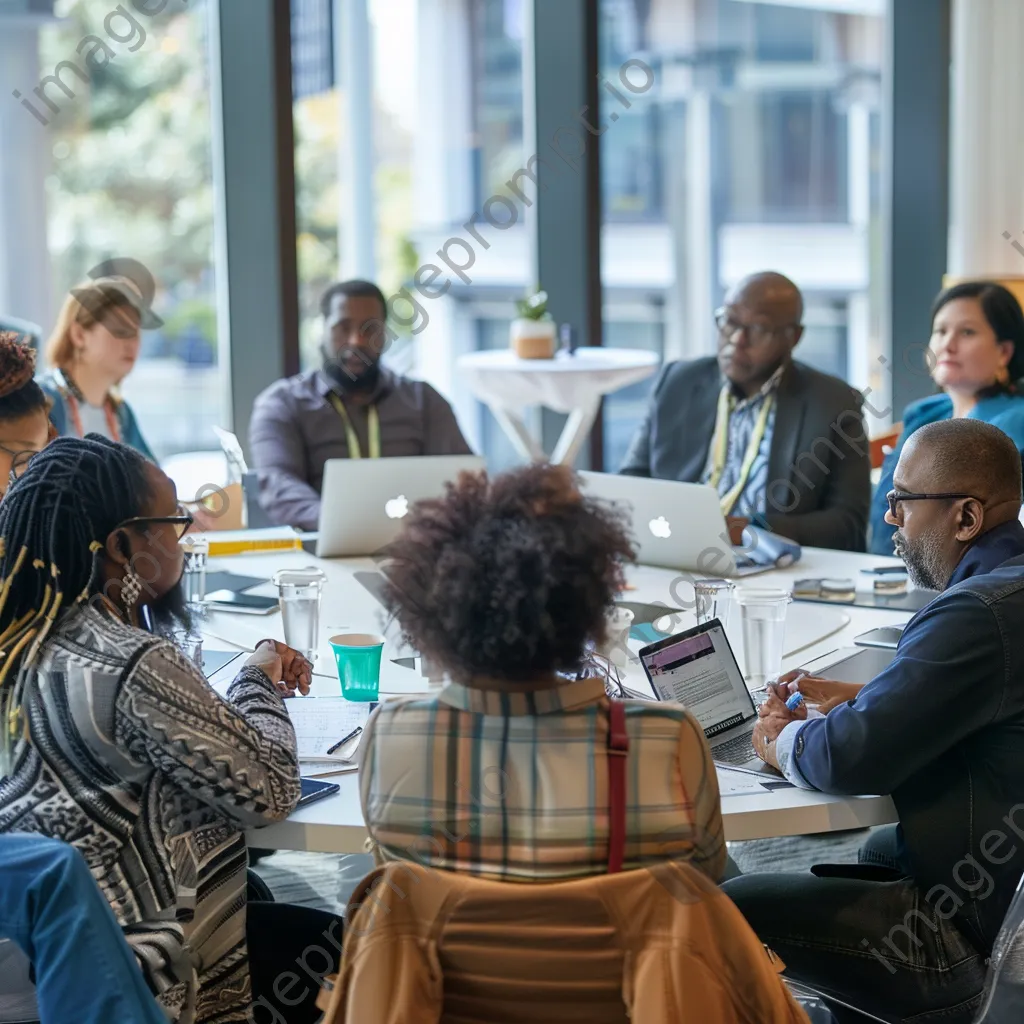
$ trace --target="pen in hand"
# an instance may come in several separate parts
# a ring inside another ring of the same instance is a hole
[[[779,682],[768,686],[775,695],[784,702],[793,695],[799,692],[799,683],[811,673],[806,670],[800,670],[798,674],[791,680],[785,683]]]
[[[325,751],[328,756],[332,755],[347,743],[361,734],[363,730],[362,727],[358,727]]]

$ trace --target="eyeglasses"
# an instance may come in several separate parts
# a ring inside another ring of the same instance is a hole
[[[31,461],[39,452],[35,450],[26,450],[14,451],[0,444],[0,450],[11,457],[11,467],[8,478],[8,489],[24,474]]]
[[[147,516],[133,517],[118,524],[115,529],[122,529],[130,527],[137,528],[143,527],[148,524],[168,524],[174,526],[176,538],[180,540],[194,523],[194,519],[179,502],[177,507],[177,514],[172,516]]]
[[[886,496],[891,516],[897,518],[897,507],[900,502],[919,500],[947,500],[973,498],[983,505],[985,504],[973,495],[965,493],[914,493],[890,490]]]
[[[726,307],[721,307],[715,311],[714,317],[715,323],[720,332],[730,339],[739,332],[744,331],[750,345],[757,346],[766,344],[782,333],[793,331],[797,325],[787,325],[780,327],[774,327],[763,324],[749,324],[741,323],[733,319]]]

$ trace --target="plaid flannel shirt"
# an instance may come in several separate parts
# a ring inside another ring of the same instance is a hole
[[[382,704],[370,719],[362,745],[360,784],[363,813],[371,837],[368,845],[379,861],[413,859],[435,868],[464,872],[497,880],[544,881],[599,874],[607,870],[609,825],[607,748],[608,702],[602,679],[586,679],[532,691],[489,690],[452,683],[435,697],[402,699]],[[717,882],[724,869],[726,856],[717,779],[703,731],[693,716],[678,704],[625,700],[628,737],[625,870],[672,858],[686,859]]]

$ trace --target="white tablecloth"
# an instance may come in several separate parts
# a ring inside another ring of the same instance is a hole
[[[461,377],[475,396],[493,408],[516,410],[539,404],[558,412],[567,413],[588,405],[599,397],[645,379],[653,374],[659,362],[658,354],[649,350],[583,347],[572,356],[561,354],[550,360],[526,360],[518,358],[511,349],[475,352],[460,356],[457,364]]]

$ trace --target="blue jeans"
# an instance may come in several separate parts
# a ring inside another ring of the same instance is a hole
[[[137,1024],[167,1024],[167,1018],[148,989],[140,969],[107,902],[80,855],[69,844],[33,834],[0,834],[0,937],[14,940],[33,964],[41,1023],[73,1021],[83,1024],[108,1024],[113,1021]]]
[[[888,1021],[921,1024],[970,1024],[979,1005],[986,975],[986,953],[975,948],[954,922],[935,915],[912,879],[906,876],[896,858],[895,829],[881,829],[870,837],[856,865],[817,865],[808,873],[748,874],[724,882],[722,886],[761,940],[781,956],[789,976]],[[856,1020],[838,1010],[834,1011],[839,1021]]]

